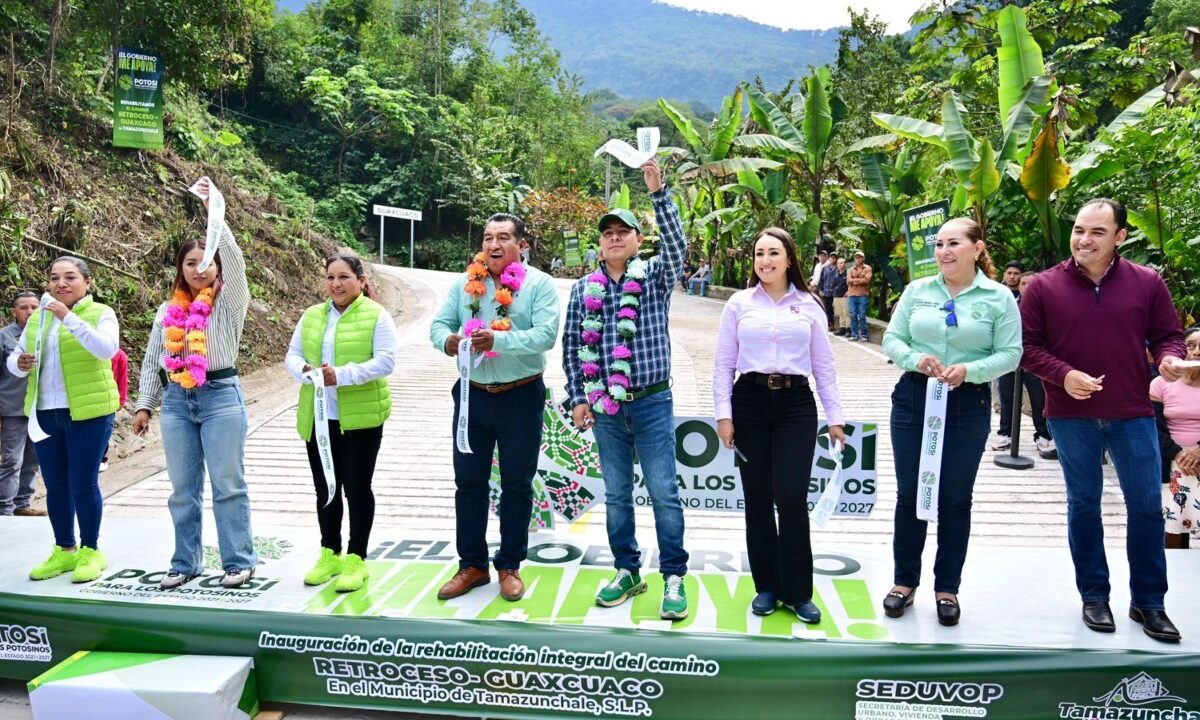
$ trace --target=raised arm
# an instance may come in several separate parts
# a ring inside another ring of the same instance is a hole
[[[222,286],[220,295],[234,308],[244,313],[250,301],[250,293],[246,273],[246,266],[243,253],[239,246],[233,233],[227,223],[223,223],[220,242],[218,247],[220,254],[221,266]]]

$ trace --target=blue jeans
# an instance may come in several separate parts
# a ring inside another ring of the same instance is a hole
[[[1134,606],[1148,610],[1163,609],[1167,583],[1161,492],[1161,464],[1155,418],[1145,417],[1116,420],[1061,418],[1049,419],[1050,429],[1056,442],[1066,485],[1068,504],[1068,538],[1075,569],[1077,587],[1084,602],[1108,601],[1110,594],[1109,574],[1104,545],[1100,498],[1103,490],[1102,453],[1106,448],[1116,469],[1127,512],[1126,548],[1130,572],[1131,599]]]
[[[640,554],[635,535],[635,520],[633,500],[634,475],[633,470],[635,449],[640,460],[644,483],[651,499],[660,557],[659,564],[663,575],[686,575],[689,556],[683,547],[684,520],[676,474],[675,429],[672,394],[669,389],[631,402],[622,403],[616,416],[597,414],[594,430],[605,487],[607,533],[616,568],[638,573],[641,565]]]
[[[859,337],[863,339],[868,339],[867,311],[868,311],[869,296],[863,295],[861,296],[848,296],[849,303],[850,323],[850,337]]]
[[[703,279],[693,279],[689,281],[689,285],[688,294],[698,294],[701,296],[705,296],[707,287],[709,283],[709,279],[705,278]],[[699,288],[699,293],[695,292],[698,284]]]
[[[491,560],[496,570],[517,569],[527,559],[529,525],[533,506],[532,481],[536,473],[542,433],[545,391],[544,380],[540,379],[496,394],[472,386],[469,391],[468,443],[472,452],[464,455],[454,446],[456,545],[460,560],[460,569],[472,568],[487,571],[489,557],[486,536],[490,502],[490,483],[494,455],[498,453],[501,492],[498,504],[500,544]],[[453,385],[454,409],[452,436],[459,419],[459,383]]]
[[[934,568],[934,592],[958,593],[970,535],[973,487],[990,428],[990,389],[988,385],[963,384],[949,393],[938,495],[937,549]],[[926,379],[907,372],[897,384],[892,395],[891,429],[898,493],[894,522],[894,584],[914,588],[920,584],[922,555],[925,543],[928,523],[916,517],[918,478],[925,409]]]
[[[96,549],[102,514],[103,502],[98,482],[99,463],[110,439],[114,420],[114,414],[74,422],[66,408],[37,410],[38,423],[50,437],[34,444],[47,492],[47,509],[55,536],[55,543],[62,547],[75,547],[75,522],[78,518],[81,545]]]
[[[242,391],[237,376],[208,382],[189,391],[174,383],[166,383],[160,421],[168,472],[173,489],[168,504],[175,530],[175,547],[170,570],[186,574],[198,574],[203,571],[202,520],[205,467],[212,487],[212,502],[222,566],[227,571],[251,568],[257,565],[250,520],[250,503],[244,473],[244,446],[248,422]]]

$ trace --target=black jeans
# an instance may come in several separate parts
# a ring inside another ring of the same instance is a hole
[[[1035,428],[1034,440],[1042,438],[1053,439],[1044,416],[1045,395],[1041,379],[1031,373],[1022,371],[1022,384],[1029,396],[1033,423]],[[998,380],[1001,409],[1000,416],[999,434],[1012,437],[1012,412],[1015,372],[1003,375]]]
[[[340,554],[342,548],[341,531],[343,512],[343,494],[349,507],[350,536],[347,551],[365,558],[374,518],[375,501],[372,489],[372,481],[382,437],[383,426],[341,432],[339,421],[330,419],[329,423],[330,441],[335,473],[336,486],[334,499],[326,505],[328,492],[315,434],[305,445],[315,485],[318,521],[321,532],[321,546]]]
[[[949,393],[948,399],[938,500],[937,551],[934,568],[934,591],[957,594],[969,541],[973,487],[990,428],[990,390],[988,386],[963,384]],[[893,551],[895,568],[894,584],[914,588],[920,584],[922,554],[926,540],[927,522],[917,518],[915,513],[925,406],[926,380],[907,372],[896,385],[892,395],[891,430],[898,494],[894,525]]]
[[[809,481],[816,441],[817,415],[814,398],[808,386],[773,391],[742,377],[733,387],[732,410],[736,446],[748,459],[739,466],[745,503],[747,550],[756,592],[774,592],[779,599],[791,605],[811,600],[813,589],[813,566],[807,501]]]
[[[455,476],[456,539],[461,568],[473,567],[483,570],[488,569],[488,551],[486,537],[489,508],[489,481],[491,476],[493,452],[498,448],[501,495],[499,502],[501,544],[492,561],[496,569],[517,569],[526,558],[532,506],[532,479],[536,472],[541,439],[545,390],[544,381],[539,380],[496,394],[471,387],[468,439],[472,454],[462,454],[454,446],[453,461]],[[459,410],[457,382],[452,391],[455,404],[452,432],[457,425]]]

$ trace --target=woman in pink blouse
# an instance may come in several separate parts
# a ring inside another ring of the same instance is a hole
[[[815,381],[833,441],[844,442],[842,411],[837,388],[833,354],[826,331],[826,317],[820,301],[809,290],[799,266],[793,240],[785,230],[773,227],[763,230],[755,244],[754,275],[748,288],[733,295],[725,306],[720,323],[713,379],[714,403],[720,439],[727,448],[736,448],[744,458],[739,467],[745,500],[747,550],[757,594],[750,607],[756,615],[772,614],[778,601],[808,624],[820,622],[821,613],[812,601],[813,569],[807,504],[808,486],[817,435],[817,412],[809,378]]]

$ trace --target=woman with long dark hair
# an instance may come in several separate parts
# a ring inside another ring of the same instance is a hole
[[[321,552],[313,568],[304,577],[305,584],[320,585],[337,576],[336,591],[349,592],[362,588],[369,576],[364,559],[374,518],[375,502],[371,485],[384,424],[391,412],[391,395],[386,379],[394,369],[397,341],[395,324],[389,312],[374,299],[360,258],[352,255],[335,255],[327,260],[325,282],[329,300],[308,308],[295,328],[284,364],[301,386],[296,429],[305,442],[316,491],[316,505],[321,535]],[[327,446],[322,440],[314,403],[316,379],[326,388],[324,407],[327,411]],[[350,530],[346,556],[342,557],[343,494],[348,505]],[[330,483],[322,458],[322,445],[332,459],[334,482]]]
[[[84,260],[66,255],[53,261],[40,309],[31,316],[7,362],[8,370],[17,377],[32,376],[26,388],[25,413],[46,437],[39,439],[31,432],[47,493],[47,507],[56,542],[49,558],[29,572],[31,580],[46,580],[70,571],[74,583],[97,579],[108,565],[97,547],[103,504],[98,482],[99,464],[110,437],[119,400],[110,362],[119,344],[119,327],[114,311],[92,299],[92,273]],[[80,543],[75,542],[75,523],[79,525]]]
[[[160,424],[172,494],[167,502],[176,534],[170,569],[159,582],[164,589],[177,588],[203,573],[202,519],[205,470],[212,486],[212,502],[223,572],[220,583],[225,588],[237,588],[252,578],[257,565],[250,520],[250,503],[244,473],[244,444],[248,426],[247,410],[235,365],[250,297],[244,258],[229,227],[225,223],[212,264],[201,270],[207,242],[200,237],[183,242],[176,254],[172,296],[156,312],[142,366],[132,432],[144,434],[153,410],[162,402]],[[200,191],[207,198],[207,184],[200,185]]]
[[[1015,369],[1022,355],[1020,313],[1011,291],[994,280],[995,270],[982,237],[981,227],[970,218],[948,220],[937,232],[935,256],[940,273],[908,284],[897,304],[884,337],[883,349],[904,372],[892,393],[891,431],[898,490],[893,543],[895,585],[882,602],[886,615],[899,618],[913,601],[921,576],[921,559],[928,523],[917,516],[918,481],[926,425],[941,431],[940,476],[930,471],[922,478],[923,487],[936,486],[937,552],[934,568],[934,587],[938,621],[947,626],[958,624],[961,611],[957,597],[969,539],[973,485],[991,426],[990,381]],[[948,385],[944,422],[926,413],[928,382],[932,377]]]
[[[828,421],[831,442],[844,442],[843,422],[832,349],[826,331],[826,315],[821,304],[807,287],[790,234],[771,226],[762,231],[754,246],[754,273],[748,289],[737,292],[727,302],[720,321],[713,379],[713,390],[719,438],[727,448],[736,447],[747,459],[739,467],[745,499],[747,550],[757,594],[752,603],[752,612],[768,616],[779,602],[806,623],[820,623],[821,613],[813,602],[813,567],[807,503],[809,481],[817,437],[817,413],[812,388],[814,383]]]

